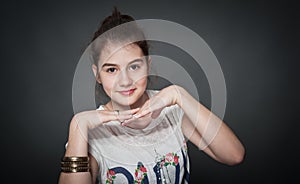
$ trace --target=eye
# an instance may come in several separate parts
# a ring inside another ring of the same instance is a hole
[[[114,68],[110,68],[106,69],[106,72],[111,73],[117,72],[115,71],[118,69]]]
[[[129,69],[132,70],[136,70],[140,68],[140,66],[136,64],[134,64],[130,66]]]

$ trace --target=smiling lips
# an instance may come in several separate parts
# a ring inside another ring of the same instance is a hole
[[[132,89],[124,91],[119,91],[119,93],[125,96],[129,96],[134,93],[134,91],[137,89],[135,88],[133,89]]]

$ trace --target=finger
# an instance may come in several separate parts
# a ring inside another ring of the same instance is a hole
[[[132,116],[133,117],[122,122],[122,125],[125,125],[135,123],[135,124],[137,123],[144,122],[149,118],[151,118],[151,113],[149,113],[141,117],[138,117],[136,114]]]
[[[131,114],[132,115],[136,113],[140,110],[140,108],[136,108],[134,109],[127,110],[123,111],[120,111],[120,114],[126,114],[124,115],[128,114]]]
[[[136,129],[139,129],[141,125],[140,124],[135,121],[137,120],[132,120],[126,121],[125,119],[125,122],[122,122],[121,125],[124,126]]]
[[[137,117],[141,117],[146,115],[157,110],[159,110],[165,107],[164,103],[161,98],[157,97],[153,97],[151,98],[142,106],[140,110],[137,114]]]
[[[121,125],[126,126],[129,124],[134,123],[132,122],[136,121],[136,118],[129,118],[131,119],[127,119],[122,122]]]
[[[107,111],[105,112],[100,112],[98,113],[102,113],[98,115],[101,116],[104,124],[105,123],[112,121],[118,121],[123,122],[121,121],[127,120],[131,118],[132,118],[133,115],[131,114],[120,114],[122,113],[116,114],[116,112],[112,111]]]
[[[116,119],[117,117],[117,120],[121,122],[121,123],[125,121],[125,120],[132,119],[133,115],[137,112],[138,112],[140,108],[135,108],[137,109],[134,109],[123,111],[122,112],[118,111],[117,115]]]
[[[145,109],[141,111],[137,112],[139,113],[133,115],[133,118],[137,118],[135,119],[143,117],[153,112],[151,111],[153,110],[146,108],[148,109]]]
[[[139,120],[143,120],[143,118],[139,118],[134,115],[132,117],[123,121],[121,125],[126,125],[134,123],[132,122],[137,122]]]
[[[119,115],[117,119],[121,121],[122,122],[127,121],[131,119],[135,119],[132,117],[134,116],[130,114],[128,115]]]
[[[120,111],[122,110],[107,111],[103,111],[106,113],[112,115],[132,115],[139,111],[141,109],[139,108],[134,108],[136,109],[124,110]]]
[[[151,116],[154,120],[155,119],[160,115],[162,110],[164,109],[162,108],[160,109],[159,109],[153,112]]]
[[[152,122],[151,119],[150,114],[149,116],[145,116],[141,118],[137,119],[131,119],[121,124],[123,126],[129,127],[135,129],[144,129],[146,127]]]
[[[115,121],[116,120],[120,121],[124,121],[124,120],[132,118],[132,115],[139,111],[139,108],[136,108],[134,109],[122,111],[115,111],[101,110],[97,111],[99,117],[102,117],[103,122]]]
[[[110,115],[110,119],[107,121],[115,121],[124,122],[124,121],[132,118],[132,115],[128,114],[130,115],[116,115],[118,116],[114,115]]]

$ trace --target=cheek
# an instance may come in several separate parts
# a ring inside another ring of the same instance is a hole
[[[135,84],[140,85],[145,85],[147,84],[148,74],[146,66],[145,68],[144,68],[140,71],[136,73],[133,73],[131,77],[133,78],[131,79],[135,79],[134,82]]]
[[[103,77],[102,80],[102,84],[104,91],[108,94],[106,95],[111,96],[111,94],[110,94],[114,86],[114,84],[115,80],[112,78]]]
[[[145,76],[139,78],[135,83],[136,85],[141,86],[146,86],[147,84],[147,75],[143,75]]]

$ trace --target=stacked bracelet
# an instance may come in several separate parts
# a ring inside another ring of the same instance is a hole
[[[89,157],[77,157],[74,156],[70,157],[64,157],[61,162],[61,171],[64,172],[68,173],[83,172],[89,172],[90,170],[89,161]]]

